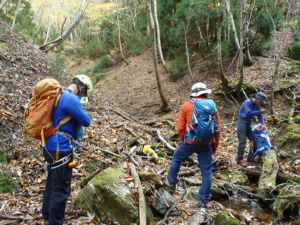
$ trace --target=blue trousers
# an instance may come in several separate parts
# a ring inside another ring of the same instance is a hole
[[[202,184],[198,194],[199,199],[203,202],[208,202],[210,199],[210,190],[212,182],[212,167],[213,163],[212,158],[213,151],[211,145],[196,145],[182,142],[182,143],[175,152],[172,159],[170,170],[168,174],[168,179],[171,183],[175,184],[179,182],[178,173],[181,166],[181,163],[188,159],[193,153],[197,153],[201,172],[202,174]]]
[[[238,119],[237,128],[237,132],[239,141],[238,150],[238,162],[242,160],[243,160],[244,152],[245,151],[247,138],[249,139],[250,143],[251,143],[252,138],[252,134],[251,127],[252,129],[251,121],[250,119],[244,118],[240,118]],[[250,150],[249,152],[251,152]]]
[[[65,210],[67,199],[70,195],[71,191],[72,168],[69,168],[68,163],[64,165],[57,168],[51,169],[48,164],[48,175],[46,183],[46,187],[44,193],[43,198],[42,215],[44,220],[48,220],[50,225],[63,225],[64,219]],[[44,158],[48,163],[52,163],[53,160],[49,154],[43,149]],[[70,152],[59,152],[59,158],[62,158],[70,154]],[[49,152],[55,160],[56,155],[56,151],[49,151]]]

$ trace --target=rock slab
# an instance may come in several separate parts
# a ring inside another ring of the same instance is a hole
[[[100,218],[105,215],[117,222],[121,225],[126,225],[138,222],[138,207],[136,206],[132,196],[132,192],[130,188],[121,183],[121,177],[125,177],[125,173],[119,169],[107,168],[109,169],[104,170],[91,179],[88,183],[76,197],[74,203],[74,205],[83,209],[92,211]]]
[[[241,224],[239,220],[232,218],[227,212],[224,212],[220,213],[216,216],[215,221],[215,225],[239,225]]]

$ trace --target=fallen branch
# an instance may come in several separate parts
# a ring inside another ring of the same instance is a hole
[[[140,137],[131,130],[132,129],[127,128],[127,126],[125,123],[124,126],[125,130],[126,130],[133,136],[139,139],[143,142],[144,142],[144,139],[143,141],[141,137]]]
[[[166,121],[171,127],[172,130],[173,128],[174,130],[175,126],[170,120],[166,120]]]
[[[281,56],[283,57],[281,58],[294,63],[300,65],[300,62],[284,56]]]
[[[80,212],[72,211],[69,211],[65,212],[65,215],[74,215],[82,217],[80,216],[84,217],[87,217],[87,215],[88,217],[87,212]]]
[[[139,163],[134,159],[132,155],[131,154],[130,158],[133,163],[138,167],[140,167]]]
[[[144,128],[143,127],[139,127],[134,125],[132,125],[133,128],[137,130],[140,129],[146,132],[151,135],[155,135],[155,132]]]
[[[1,214],[0,215],[0,219],[11,220],[31,220],[35,218],[27,218],[21,217],[9,216]]]
[[[180,177],[187,176],[192,176],[196,173],[200,171],[200,168],[198,168],[196,169],[184,172],[182,172],[178,173],[179,178]]]
[[[121,157],[122,158],[127,156],[125,156],[119,155],[112,152],[108,150],[103,149],[95,147],[94,147],[91,149],[98,150],[99,150],[107,153],[113,155],[117,157]]]
[[[176,148],[172,147],[161,135],[159,129],[156,130],[157,134],[157,135],[161,142],[162,142],[171,150],[176,151]]]
[[[137,187],[138,187],[139,197],[139,224],[142,225],[146,225],[146,207],[145,198],[143,193],[143,189],[140,181],[139,176],[136,171],[135,166],[131,163],[129,163],[129,168],[133,177],[134,177],[134,181]]]
[[[100,106],[96,109],[96,112],[99,114],[101,114],[100,110],[103,109],[107,109],[107,108],[112,111],[126,119],[130,121],[131,122],[133,122],[130,118],[120,112],[119,112],[116,110],[110,107],[106,107],[108,108]]]
[[[164,180],[167,179],[163,176],[155,173],[149,172],[143,172],[139,171],[138,174],[140,179],[148,181],[152,181],[157,185],[162,185],[164,184]]]
[[[152,125],[159,122],[163,123],[167,121],[166,120],[170,120],[172,118],[164,118],[166,119],[164,120],[158,119],[160,120],[157,119],[143,122],[144,125]]]
[[[1,207],[0,212],[2,212],[4,208],[8,201],[4,201],[3,205]]]

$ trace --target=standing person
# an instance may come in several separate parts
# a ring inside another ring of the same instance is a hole
[[[261,105],[266,103],[266,96],[263,92],[258,92],[255,98],[247,99],[249,100],[244,101],[242,105],[239,113],[239,117],[237,125],[237,132],[239,141],[238,150],[238,164],[239,164],[243,165],[247,163],[243,160],[244,152],[246,145],[247,137],[251,143],[252,138],[251,121],[253,119],[257,116],[261,124],[263,129],[265,129],[264,119],[262,114],[265,112],[265,109],[261,109],[260,106]]]
[[[93,88],[91,79],[85,75],[78,75],[72,78],[72,82],[69,87],[64,89],[57,106],[53,109],[52,122],[54,127],[58,126],[61,120],[67,116],[72,114],[72,119],[64,125],[48,139],[44,148],[43,153],[45,160],[48,164],[48,175],[43,200],[42,213],[44,221],[44,224],[55,225],[63,225],[65,210],[67,199],[70,196],[71,188],[72,168],[73,164],[68,164],[72,162],[72,146],[76,145],[75,141],[79,135],[82,126],[87,127],[91,124],[90,118],[86,113],[83,108],[80,101],[80,97],[88,97]],[[56,158],[57,150],[59,155],[59,160],[53,160]]]
[[[212,156],[217,150],[220,137],[220,119],[214,102],[207,97],[211,92],[211,90],[207,89],[205,83],[197,83],[192,86],[192,92],[190,101],[185,102],[181,109],[178,120],[177,125],[178,132],[182,142],[181,144],[175,152],[173,156],[168,177],[167,185],[170,187],[170,191],[174,193],[176,189],[176,185],[179,181],[178,174],[182,162],[189,158],[193,153],[197,153],[202,176],[202,184],[198,194],[200,201],[200,210],[206,211],[207,207],[207,203],[210,199],[210,190],[212,182]],[[193,115],[196,115],[198,126],[203,125],[203,121],[207,120],[208,126],[214,122],[217,127],[216,133],[218,134],[214,137],[206,140],[204,136],[212,131],[212,124],[208,130],[203,130],[200,135],[193,136],[194,125],[191,127],[194,123]],[[194,108],[198,115],[194,114]],[[202,134],[202,140],[199,138]]]

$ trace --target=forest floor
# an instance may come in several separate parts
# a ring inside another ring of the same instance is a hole
[[[128,154],[126,138],[132,141],[133,137],[128,129],[134,131],[141,139],[140,144],[156,144],[160,142],[157,136],[151,129],[154,123],[164,137],[175,130],[165,120],[169,120],[176,125],[178,114],[183,103],[189,99],[190,90],[193,83],[189,74],[175,81],[164,70],[160,63],[159,68],[165,93],[170,102],[173,111],[167,114],[157,113],[161,105],[161,101],[157,89],[152,57],[152,51],[147,51],[141,55],[127,58],[131,65],[127,66],[122,62],[114,66],[106,76],[95,87],[95,91],[86,110],[91,117],[92,123],[90,127],[85,130],[85,139],[81,143],[83,150],[79,152],[79,157],[76,168],[73,170],[72,193],[67,203],[66,224],[114,224],[109,218],[99,218],[73,206],[73,200],[80,191],[79,182],[93,171],[111,167],[116,168],[120,160],[107,151],[124,156]],[[1,171],[5,171],[13,177],[13,183],[9,185],[18,187],[10,194],[0,194],[0,224],[43,224],[41,212],[42,199],[47,173],[46,165],[40,152],[39,144],[35,141],[23,139],[22,130],[23,104],[29,93],[30,89],[38,79],[42,79],[50,75],[47,71],[40,75],[34,69],[39,68],[51,68],[51,62],[44,66],[32,64],[42,55],[48,60],[47,56],[21,40],[21,44],[13,43],[20,48],[29,49],[33,52],[23,52],[26,57],[22,57],[21,62],[34,65],[32,70],[34,74],[18,72],[21,65],[13,62],[17,58],[12,50],[13,44],[10,39],[17,40],[16,36],[7,34],[6,61],[2,61],[3,76],[0,81],[3,86],[0,90],[1,101],[0,106],[1,128],[0,132],[1,150],[5,159],[0,164]],[[199,58],[194,62],[193,76],[196,82],[204,82],[207,86],[215,91],[212,97],[216,102],[219,110],[222,123],[222,137],[218,153],[214,157],[214,179],[212,187],[216,188],[223,179],[220,174],[223,167],[219,165],[221,159],[228,159],[226,169],[241,170],[242,166],[236,165],[237,144],[236,125],[238,111],[243,99],[238,99],[235,95],[227,96],[216,91],[219,81],[215,64]],[[229,212],[234,217],[238,218],[241,211],[249,213],[251,224],[271,224],[276,223],[276,217],[266,205],[262,204],[265,209],[264,213],[258,216],[250,210],[250,200],[254,200],[253,196],[239,192],[234,195],[230,200],[218,201],[214,200],[209,202],[209,214],[214,218],[220,211]],[[272,57],[253,57],[255,62],[253,66],[245,68],[245,82],[252,87],[245,90],[250,97],[257,89],[268,93],[270,81],[275,69],[274,49],[266,54]],[[276,90],[281,90],[297,83],[299,78],[299,70],[289,75],[295,65],[291,62],[282,59],[280,70],[280,77],[277,81],[278,86]],[[186,200],[182,200],[174,210],[181,213],[167,219],[174,224],[182,224],[198,210]],[[169,167],[171,155],[161,159],[163,164],[156,164],[149,160],[137,160],[143,171],[156,173]],[[282,93],[278,91],[276,95],[276,108],[277,116],[281,117],[290,112],[290,104]],[[224,59],[224,65],[227,76],[234,85],[237,81],[239,76],[236,70],[236,60],[227,72],[232,59]],[[93,63],[83,59],[80,66],[69,69],[74,73],[92,67]],[[289,174],[295,174],[294,166],[281,162],[280,171]],[[191,190],[190,185],[185,189],[182,177],[175,198],[179,199],[186,189]],[[272,118],[266,113],[265,118],[269,130],[276,125]],[[257,185],[257,179],[249,183],[249,188],[255,192]],[[178,136],[167,140],[173,142],[176,147],[181,143]],[[285,48],[285,56],[293,38],[289,35]],[[164,144],[163,146],[154,150],[158,152],[170,152]],[[146,181],[142,180],[144,190],[149,192],[149,185]],[[18,73],[10,73],[6,71],[9,67],[14,67]],[[128,172],[128,161],[123,161],[124,167]],[[189,169],[189,164],[181,168],[183,172]],[[40,54],[33,58],[27,56],[33,53]],[[195,177],[201,177],[198,171],[194,171]],[[105,164],[105,168],[99,166],[99,162]],[[162,216],[157,216],[155,221],[161,220]],[[130,186],[130,180],[124,184]],[[7,90],[2,89],[6,85]],[[25,85],[26,91],[22,89]],[[256,167],[261,168],[261,164]]]

